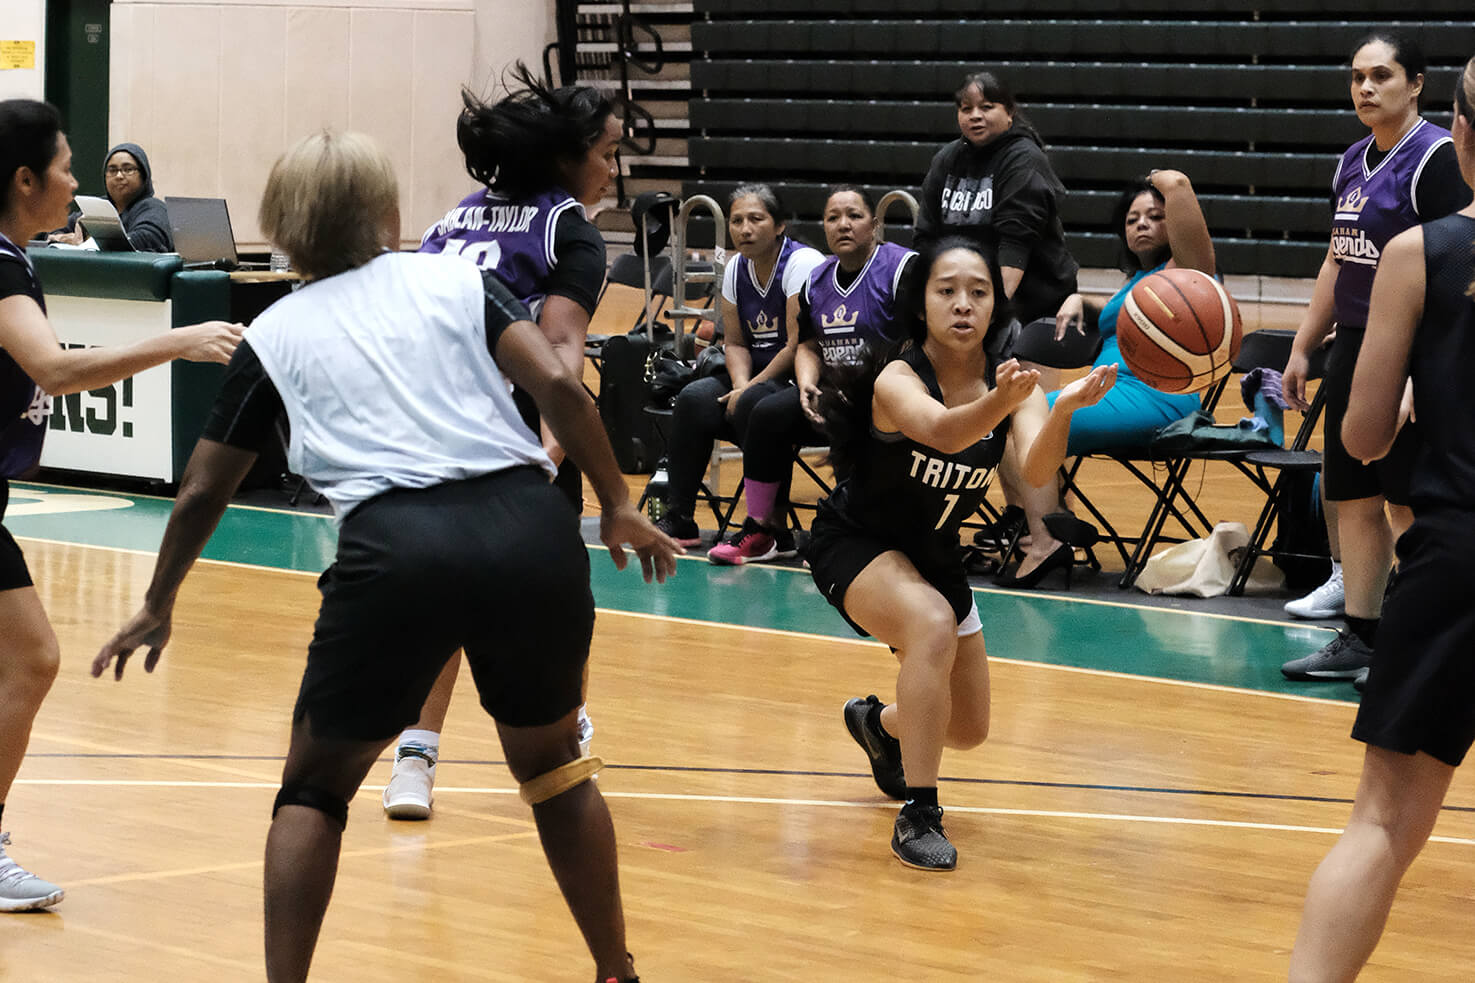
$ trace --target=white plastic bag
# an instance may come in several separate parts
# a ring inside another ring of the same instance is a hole
[[[1237,522],[1224,522],[1216,525],[1208,539],[1197,539],[1174,545],[1153,555],[1136,581],[1136,586],[1148,593],[1208,597],[1221,596],[1227,592],[1241,557],[1249,542],[1249,534],[1245,524]],[[1276,568],[1257,563],[1246,586],[1246,593],[1269,592],[1281,588],[1282,576]]]

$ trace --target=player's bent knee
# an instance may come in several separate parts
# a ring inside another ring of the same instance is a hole
[[[322,813],[335,824],[340,831],[346,828],[348,813],[348,801],[335,794],[315,786],[304,784],[286,784],[280,790],[275,800],[272,812],[273,820],[282,806],[299,806],[316,810]]]
[[[586,756],[577,758],[520,784],[520,795],[528,805],[535,806],[556,797],[589,780],[604,766],[604,761],[599,756]]]

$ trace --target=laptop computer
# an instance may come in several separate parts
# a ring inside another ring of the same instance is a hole
[[[74,199],[81,212],[80,221],[87,233],[97,244],[100,251],[133,251],[129,238],[111,201],[103,197],[79,195]]]
[[[175,249],[185,262],[186,268],[210,268],[228,270],[251,269],[266,269],[266,264],[244,264],[239,261],[225,198],[169,197],[165,198]]]

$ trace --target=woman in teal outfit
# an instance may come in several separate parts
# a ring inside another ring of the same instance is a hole
[[[1175,170],[1157,170],[1125,190],[1114,212],[1114,225],[1123,241],[1123,270],[1131,278],[1097,311],[1078,293],[1069,297],[1057,313],[1057,338],[1063,338],[1066,330],[1085,331],[1086,318],[1093,318],[1105,340],[1094,366],[1119,365],[1116,385],[1095,405],[1081,409],[1072,417],[1067,454],[1074,456],[1108,449],[1143,447],[1160,428],[1201,408],[1197,394],[1168,394],[1155,389],[1134,376],[1120,354],[1116,335],[1117,319],[1128,292],[1144,277],[1164,268],[1191,268],[1213,275],[1216,271],[1213,245],[1199,204],[1187,175]],[[1046,396],[1053,406],[1057,392]]]

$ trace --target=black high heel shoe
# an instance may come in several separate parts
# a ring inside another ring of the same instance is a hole
[[[1046,576],[1056,569],[1063,569],[1065,573],[1065,588],[1069,589],[1073,568],[1075,564],[1074,549],[1070,544],[1062,543],[1028,574],[1021,576],[998,576],[993,582],[998,586],[1007,588],[1030,589],[1037,587]]]

